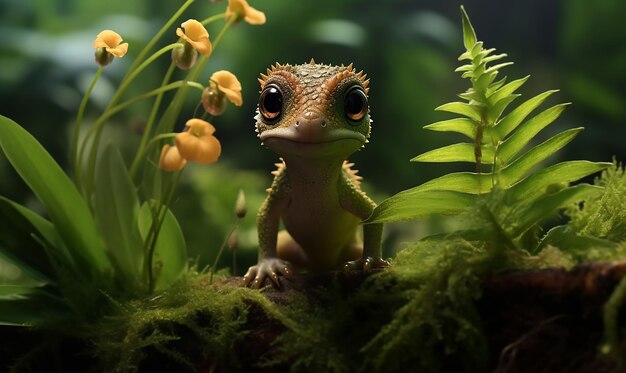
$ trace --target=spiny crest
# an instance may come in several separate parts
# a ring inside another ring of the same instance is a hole
[[[298,84],[298,79],[290,70],[294,67],[288,64],[284,65],[278,64],[280,63],[275,63],[268,68],[266,74],[261,73],[258,81],[260,84],[260,91],[262,91],[270,75],[279,75],[283,77],[290,85],[293,89],[296,94],[300,93],[301,89]]]
[[[347,161],[344,161],[342,167],[344,171],[348,176],[351,181],[358,187],[360,187],[362,179],[363,179],[361,176],[357,175],[359,171],[350,167],[353,167],[354,165],[355,164]]]
[[[289,65],[281,65],[280,63],[276,62],[276,63],[271,65],[270,68],[266,68],[266,74],[261,73],[259,78],[257,79],[260,84],[261,88],[262,90],[268,78],[268,76],[278,71],[283,70],[287,66],[291,66]]]
[[[276,74],[283,75],[291,83],[296,78],[292,75],[299,71],[298,67],[311,66],[311,67],[316,65],[321,69],[331,68],[339,71],[325,83],[323,88],[329,92],[333,90],[341,81],[350,76],[355,76],[361,83],[365,89],[366,95],[369,91],[369,80],[363,70],[356,72],[352,63],[347,66],[344,65],[338,66],[319,64],[315,62],[313,57],[309,62],[302,65],[295,65],[275,63],[268,68],[265,74],[261,73],[258,81],[262,90],[266,83],[270,75]]]
[[[329,92],[333,91],[342,81],[351,76],[356,77],[361,83],[365,89],[366,95],[369,91],[369,80],[366,73],[365,75],[362,69],[358,74],[354,68],[352,62],[349,66],[340,65],[340,71],[331,78],[324,83],[322,90]]]

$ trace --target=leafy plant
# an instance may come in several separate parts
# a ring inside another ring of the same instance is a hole
[[[72,140],[71,152],[74,180],[72,181],[36,139],[11,119],[0,115],[0,147],[14,168],[42,204],[47,218],[11,200],[0,198],[0,325],[43,326],[47,328],[62,328],[65,334],[80,333],[101,316],[109,312],[117,301],[139,298],[169,288],[189,270],[186,243],[177,220],[169,207],[187,160],[205,164],[216,162],[222,146],[213,135],[215,128],[205,120],[222,114],[229,102],[241,106],[241,85],[232,73],[225,71],[214,72],[206,85],[196,82],[212,52],[230,27],[241,20],[255,24],[265,23],[265,15],[247,5],[237,7],[234,2],[224,11],[200,21],[190,19],[175,30],[178,40],[158,49],[158,43],[195,0],[186,0],[139,53],[104,110],[81,138],[81,126],[89,98],[105,66],[126,54],[128,47],[120,35],[110,30],[101,31],[94,42],[96,62],[100,65],[79,107]],[[112,116],[140,101],[153,98],[154,102],[130,168],[113,144],[103,144],[105,126]],[[172,61],[159,87],[127,99],[127,90],[148,66],[167,52],[171,53]],[[202,99],[198,97],[205,110],[201,118],[189,119],[184,133],[172,133],[187,98],[191,96],[190,87],[202,91]],[[225,22],[217,36],[211,40],[204,26],[217,21]],[[164,94],[175,91],[169,107],[163,108]],[[178,68],[189,71],[180,80],[171,82]],[[8,266],[20,274],[11,276],[2,268]],[[170,145],[174,137],[176,145]]]
[[[582,127],[566,130],[529,149],[525,149],[538,133],[557,119],[568,104],[557,104],[528,118],[531,113],[557,90],[550,90],[531,98],[514,108],[508,108],[520,95],[516,91],[528,80],[529,76],[508,82],[506,78],[496,80],[501,69],[513,63],[503,61],[507,54],[495,54],[495,49],[486,49],[478,39],[465,11],[461,6],[465,52],[458,59],[466,62],[456,70],[464,78],[469,80],[470,88],[459,96],[462,100],[442,105],[435,109],[456,114],[460,116],[424,126],[427,130],[459,133],[469,138],[471,142],[457,143],[428,151],[412,159],[411,162],[470,162],[475,164],[475,172],[458,172],[445,175],[408,190],[403,191],[382,202],[375,210],[366,223],[376,223],[416,219],[433,214],[458,214],[470,206],[478,204],[492,228],[483,228],[463,234],[476,239],[497,236],[511,242],[530,230],[555,211],[596,192],[601,188],[585,184],[570,186],[569,183],[609,167],[610,163],[582,161],[567,161],[534,171],[536,167],[571,141],[581,132]],[[489,200],[497,197],[498,201],[492,204]]]

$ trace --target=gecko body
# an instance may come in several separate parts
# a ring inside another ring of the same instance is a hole
[[[334,66],[319,64],[312,61],[302,65],[275,65],[260,77],[261,91],[256,118],[256,131],[263,144],[281,157],[267,196],[257,215],[259,238],[259,263],[250,268],[244,277],[244,284],[259,288],[267,277],[279,286],[279,276],[289,276],[295,271],[321,272],[344,268],[368,270],[389,265],[381,256],[382,224],[368,224],[363,227],[363,238],[357,233],[359,225],[370,215],[376,205],[360,188],[360,178],[345,159],[365,145],[370,137],[371,125],[367,97],[369,81],[363,72],[358,72],[351,66]],[[286,229],[278,231],[281,220]]]

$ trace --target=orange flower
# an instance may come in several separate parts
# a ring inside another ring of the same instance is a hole
[[[213,135],[215,128],[209,122],[199,119],[194,118],[187,121],[186,125],[187,127],[186,131],[178,134],[175,139],[176,145],[182,157],[189,160],[202,164],[208,164],[216,162],[220,155],[221,151],[221,144]]]
[[[104,30],[98,34],[96,38],[93,43],[93,48],[104,48],[106,52],[111,54],[116,57],[121,58],[127,53],[128,49],[128,43],[122,43],[122,37],[117,33],[111,30]]]
[[[242,106],[242,96],[241,92],[242,88],[241,84],[238,80],[235,75],[230,72],[225,70],[215,72],[210,78],[210,81],[215,82],[217,85],[219,90],[224,93],[230,102],[237,106]]]
[[[264,13],[255,9],[250,6],[246,0],[228,0],[228,7],[226,13],[226,20],[229,20],[234,13],[236,16],[236,23],[242,19],[244,19],[248,23],[254,25],[260,25],[266,23],[266,17]]]
[[[187,160],[182,157],[181,156],[177,147],[167,144],[163,146],[160,158],[159,166],[162,170],[167,171],[177,171],[182,169],[186,164]]]
[[[177,35],[188,43],[197,51],[204,56],[211,54],[212,46],[210,41],[208,32],[201,23],[193,19],[191,19],[181,24],[181,28],[177,28],[176,33]]]

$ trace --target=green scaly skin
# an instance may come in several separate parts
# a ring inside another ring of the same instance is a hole
[[[250,268],[244,277],[244,285],[258,288],[263,285],[265,278],[270,278],[276,286],[280,286],[279,276],[290,276],[294,271],[323,272],[342,268],[364,270],[387,267],[389,263],[381,258],[382,224],[364,224],[362,241],[357,231],[362,221],[369,217],[376,205],[360,188],[360,178],[344,159],[367,144],[370,135],[371,123],[366,98],[369,83],[362,71],[357,73],[351,66],[333,66],[317,64],[312,60],[309,64],[273,66],[259,79],[262,91],[257,117],[256,129],[263,144],[282,157],[266,199],[258,212],[259,256],[258,264]],[[267,93],[271,88],[283,98],[279,105],[272,105]],[[347,105],[348,96],[363,98],[362,110],[355,114],[360,104]],[[286,230],[278,232],[281,218]],[[359,89],[362,94],[354,93]]]

